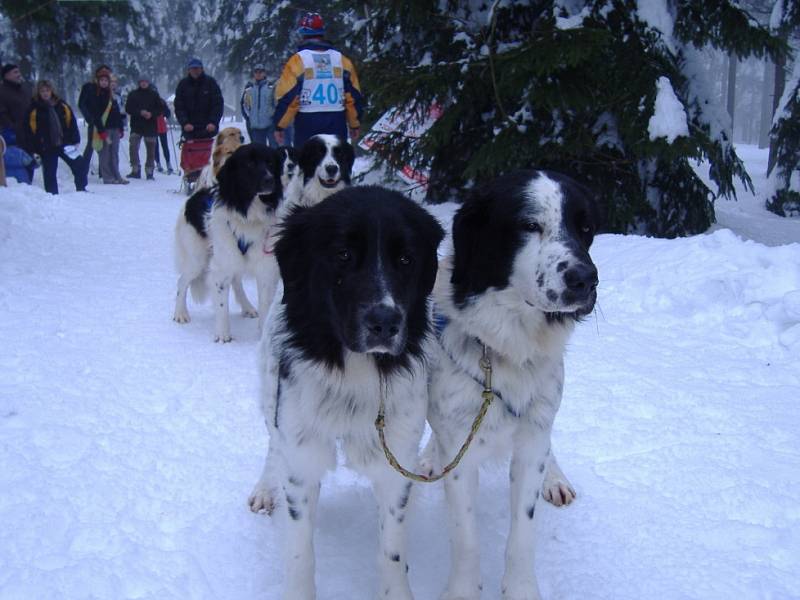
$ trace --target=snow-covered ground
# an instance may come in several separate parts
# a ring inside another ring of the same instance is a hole
[[[175,176],[106,187],[91,181],[89,194],[63,193],[73,187],[62,164],[62,196],[47,196],[40,189],[16,185],[0,191],[0,599],[276,599],[281,586],[280,521],[249,513],[245,500],[260,470],[267,437],[257,405],[256,321],[234,315],[232,344],[212,344],[212,307],[190,307],[194,321],[181,327],[171,321],[175,281],[171,255],[172,228],[182,203]],[[563,510],[545,504],[538,540],[537,574],[546,599],[799,599],[800,595],[800,223],[773,218],[744,196],[738,204],[717,204],[721,223],[754,242],[724,229],[692,238],[667,241],[631,236],[599,235],[593,251],[602,278],[597,312],[578,329],[568,350],[565,398],[556,424],[555,445],[561,463],[579,493],[576,503]],[[316,537],[318,587],[321,599],[365,599],[375,597],[376,512],[367,482],[342,466],[324,481]],[[416,486],[409,523],[411,583],[418,600],[433,600],[444,587],[448,565],[444,499],[441,485]],[[498,598],[507,518],[507,477],[501,468],[483,473],[480,500],[484,598]],[[749,165],[764,153],[743,149]]]

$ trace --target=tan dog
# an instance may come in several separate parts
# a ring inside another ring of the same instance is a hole
[[[241,131],[235,127],[226,127],[217,134],[214,144],[209,165],[204,167],[198,179],[197,188],[209,188],[216,184],[216,177],[225,161],[242,145],[243,139]]]

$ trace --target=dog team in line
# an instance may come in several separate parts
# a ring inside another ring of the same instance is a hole
[[[361,93],[352,63],[323,41],[324,23],[316,13],[301,18],[299,33],[304,37],[298,52],[287,63],[275,89],[274,132],[252,117],[257,88],[248,97],[252,143],[243,144],[240,135],[219,132],[215,112],[189,117],[175,112],[186,136],[217,136],[207,173],[180,211],[173,234],[178,277],[173,319],[183,325],[189,322],[189,292],[197,303],[211,297],[214,311],[213,340],[224,344],[231,341],[229,294],[232,289],[244,317],[258,319],[260,400],[268,433],[265,466],[247,501],[252,512],[280,516],[283,522],[283,597],[287,600],[315,600],[317,588],[313,537],[322,476],[336,466],[338,446],[347,456],[348,464],[370,480],[378,506],[377,586],[372,595],[390,600],[412,599],[405,527],[416,487],[443,477],[450,542],[449,576],[441,600],[479,600],[482,596],[504,600],[540,600],[535,570],[537,508],[542,500],[566,506],[577,496],[559,466],[551,444],[552,426],[564,392],[564,351],[575,325],[594,310],[599,275],[589,253],[600,219],[592,192],[563,173],[528,170],[509,173],[465,193],[451,223],[441,223],[422,206],[400,193],[378,186],[350,186],[355,154],[348,141],[358,139]],[[477,512],[479,468],[510,458],[510,529],[500,590],[483,590]],[[120,183],[112,159],[104,162],[102,153],[118,136],[108,129],[112,111],[106,102],[91,139],[100,138],[102,165],[109,169],[107,183]],[[214,107],[191,63],[184,83],[198,94],[194,109]],[[254,277],[258,298],[255,307],[245,293],[243,278]],[[73,121],[60,129],[62,146],[73,139]],[[433,433],[427,446],[420,454],[419,447],[427,420]],[[148,105],[138,115],[158,115],[158,107]],[[150,151],[144,173],[152,176]],[[294,144],[285,136],[294,124]]]
[[[546,171],[523,171],[507,174],[466,194],[448,232],[424,207],[395,191],[375,186],[350,186],[354,150],[343,138],[327,134],[310,137],[298,151],[253,143],[239,146],[225,157],[212,188],[198,189],[181,210],[175,229],[175,252],[179,276],[173,319],[180,324],[190,322],[186,295],[214,300],[214,341],[231,342],[229,296],[231,287],[244,317],[257,318],[261,331],[259,370],[261,404],[269,436],[263,471],[247,501],[252,512],[280,515],[283,522],[283,594],[287,600],[316,599],[313,533],[323,474],[336,467],[337,445],[345,452],[349,465],[370,479],[378,506],[377,598],[412,599],[405,529],[415,481],[434,481],[447,463],[455,464],[443,478],[448,506],[450,572],[443,600],[477,600],[482,597],[528,600],[541,598],[534,569],[537,504],[543,499],[559,507],[571,503],[576,492],[559,467],[551,446],[551,430],[563,394],[565,346],[577,322],[594,310],[599,274],[588,252],[598,226],[598,211],[590,191],[565,175]],[[510,457],[510,525],[501,590],[482,590],[477,517],[478,468]],[[255,277],[258,299],[255,307],[247,297],[241,280]],[[421,456],[418,451],[426,420],[434,434]]]
[[[170,108],[147,76],[139,75],[136,88],[129,93],[124,104],[111,68],[103,64],[95,70],[95,79],[83,85],[77,104],[87,126],[87,143],[82,153],[78,148],[80,136],[73,109],[59,97],[52,82],[44,79],[37,82],[34,90],[25,82],[18,66],[10,63],[3,66],[0,87],[0,132],[7,148],[3,161],[7,174],[24,183],[32,183],[35,166],[41,162],[46,192],[58,194],[57,169],[59,158],[66,162],[73,174],[76,190],[85,191],[93,152],[98,152],[100,178],[104,184],[127,184],[129,179],[143,177],[139,151],[143,139],[146,153],[144,172],[146,179],[153,180],[157,164],[160,171],[159,140],[168,173],[173,173],[167,138]],[[275,148],[284,144],[300,147],[313,135],[327,133],[354,140],[359,136],[363,101],[357,74],[352,62],[324,39],[325,24],[319,13],[305,13],[296,28],[302,43],[286,63],[277,82],[268,82],[263,63],[253,67],[253,81],[245,86],[240,103],[250,140]],[[212,138],[218,134],[224,110],[223,95],[216,80],[205,73],[202,61],[194,57],[186,63],[187,75],[177,84],[173,108],[184,139]],[[119,172],[119,145],[125,134],[127,117],[130,117],[129,149],[131,170],[126,179]]]

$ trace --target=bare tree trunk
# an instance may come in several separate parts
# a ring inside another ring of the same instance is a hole
[[[772,110],[773,118],[779,106],[780,101],[784,91],[786,78],[785,65],[786,60],[784,56],[780,56],[775,64],[774,75],[774,90],[772,106]],[[777,160],[777,149],[774,137],[770,141],[770,148],[768,162],[767,175],[771,174]]]
[[[770,142],[769,133],[771,128],[773,112],[772,92],[774,91],[774,80],[775,70],[774,65],[770,60],[765,60],[761,101],[761,114],[758,147],[762,149],[768,147]]]
[[[720,103],[722,104],[726,103],[728,83],[728,69],[724,69],[726,57],[720,53],[719,72],[721,73],[720,98]]]
[[[730,53],[728,59],[727,96],[726,94],[727,104],[727,110],[731,119],[731,135],[732,141],[734,134],[734,125],[736,90],[737,64],[738,61],[735,53]]]

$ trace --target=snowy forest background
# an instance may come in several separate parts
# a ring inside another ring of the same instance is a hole
[[[300,13],[316,9],[327,19],[327,37],[355,61],[367,99],[366,126],[393,108],[424,122],[433,102],[443,107],[442,116],[419,138],[398,132],[382,139],[384,160],[430,172],[429,201],[449,200],[473,184],[514,168],[534,166],[568,171],[597,190],[607,218],[606,230],[672,237],[705,231],[714,220],[714,200],[733,197],[735,179],[749,186],[751,180],[733,146],[734,141],[770,147],[770,186],[763,199],[771,210],[787,217],[800,215],[800,102],[799,93],[800,0],[567,0],[525,1],[519,0],[414,2],[342,0],[323,2],[190,0],[44,1],[0,0],[0,60],[19,64],[26,79],[50,78],[70,104],[97,64],[110,63],[126,91],[142,73],[151,77],[164,97],[172,94],[189,56],[199,56],[222,87],[230,112],[236,112],[240,94],[254,64],[263,62],[274,79],[298,42],[295,27]],[[712,190],[695,173],[694,166],[708,161]]]

